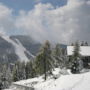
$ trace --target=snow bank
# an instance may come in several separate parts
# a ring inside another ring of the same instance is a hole
[[[51,77],[50,77],[45,81],[44,82],[43,76],[42,76],[35,78],[24,80],[17,82],[15,82],[12,84],[23,85],[31,87],[34,87],[35,89],[36,90],[90,90],[90,72],[85,73],[81,74],[71,74],[71,73],[68,75],[61,75],[60,72],[62,70],[58,69],[54,69],[56,70],[52,73],[55,75],[59,75],[60,76],[56,79],[55,79]],[[12,87],[12,90],[16,90],[18,89],[13,89]]]
[[[90,90],[90,71],[89,73],[81,74],[74,75],[72,74],[73,75],[68,75],[62,76],[55,80],[53,79],[49,80],[45,82],[39,83],[35,85],[36,90]]]

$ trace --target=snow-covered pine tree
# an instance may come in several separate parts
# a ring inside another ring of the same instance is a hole
[[[67,57],[66,56],[66,52],[64,48],[61,48],[60,44],[57,44],[52,53],[53,59],[54,57],[54,60],[55,64],[54,62],[55,66],[62,68],[66,67]]]
[[[30,64],[31,63],[27,62],[25,67],[26,79],[30,78]]]
[[[51,46],[49,42],[50,41],[46,41],[42,48],[41,49],[38,55],[37,55],[35,63],[36,63],[35,66],[36,67],[36,71],[40,73],[40,74],[44,74],[44,78],[46,81],[47,77],[47,74],[50,74],[52,72],[53,62],[52,57],[51,59],[51,54],[52,50],[51,52]]]
[[[84,41],[82,41],[81,46],[84,46]]]
[[[73,59],[77,59],[76,60],[81,57],[80,50],[80,46],[78,40],[75,44],[73,54],[72,58],[73,56]]]
[[[26,79],[35,77],[35,73],[34,66],[32,61],[30,61],[26,63],[25,71],[26,75]]]
[[[18,68],[17,64],[15,64],[12,74],[12,80],[15,82],[19,80],[18,72]]]
[[[0,77],[3,87],[1,88],[5,89],[3,88],[8,88],[12,81],[12,77],[10,67],[5,64],[4,65],[2,70],[1,77]]]
[[[13,80],[16,81],[26,79],[25,66],[25,62],[23,62],[17,61],[15,64],[15,66],[13,72]]]
[[[43,57],[43,53],[41,52],[40,51],[36,57],[35,62],[34,68],[35,66],[35,71],[37,75],[41,75],[44,74],[44,64]]]
[[[88,46],[88,42],[86,40],[85,45],[86,46]]]
[[[63,62],[62,57],[62,48],[60,48],[60,44],[57,44],[55,48],[53,50],[52,55],[54,59],[55,64],[54,62],[55,66],[56,67],[57,67],[61,66],[62,60]]]
[[[21,80],[26,79],[25,66],[25,62],[20,62],[19,67],[18,65],[19,76],[20,81]]]
[[[72,62],[71,72],[74,73],[79,73],[80,72],[80,68],[82,63],[80,63],[81,60],[80,47],[78,40],[75,44],[73,54],[72,56],[72,60],[71,64]]]

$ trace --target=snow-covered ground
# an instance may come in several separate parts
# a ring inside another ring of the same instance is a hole
[[[60,72],[60,70],[59,69],[55,69],[57,70],[53,73],[57,76],[59,77],[56,79],[55,79],[51,77],[49,77],[45,82],[42,77],[43,76],[35,78],[26,80],[18,81],[20,82],[15,82],[14,84],[20,85],[24,85],[28,86],[32,87],[31,86],[35,88],[35,90],[90,90],[90,72],[85,73],[81,74],[71,74],[70,72],[68,73],[66,72],[65,74],[67,73],[67,75],[61,75]],[[15,90],[17,89],[13,89],[13,88],[10,90]]]

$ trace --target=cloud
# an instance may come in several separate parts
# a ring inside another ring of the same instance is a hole
[[[14,27],[15,29],[14,25],[14,21],[12,17],[13,17],[12,14],[12,12],[13,10],[7,7],[1,3],[0,4],[0,32],[2,32],[9,33],[7,32],[11,33],[9,32],[13,30]]]
[[[22,29],[26,31],[27,33],[28,34],[38,41],[43,42],[41,41],[49,40],[53,42],[67,43],[78,40],[86,40],[90,42],[89,35],[90,37],[90,1],[88,0],[68,0],[66,5],[65,5],[61,7],[55,8],[53,5],[49,4],[44,4],[40,3],[36,5],[34,9],[28,12],[23,11],[25,12],[22,14],[20,14],[16,21],[16,26],[20,29]]]
[[[0,28],[0,36],[6,35],[6,34],[3,28]]]
[[[58,42],[63,43],[67,43],[72,42],[78,40],[82,41],[83,40],[88,41],[90,44],[90,38],[89,40],[90,32],[90,0],[68,0],[66,5],[58,7],[57,8],[53,6],[53,5],[49,3],[45,4],[40,3],[35,5],[35,6],[32,10],[28,11],[21,10],[17,16],[18,17],[14,17],[13,14],[13,10],[2,4],[0,4],[0,33],[4,33],[18,32],[22,34],[23,33],[30,35],[31,37],[40,42],[44,42],[46,40],[50,40],[50,41],[55,43]]]

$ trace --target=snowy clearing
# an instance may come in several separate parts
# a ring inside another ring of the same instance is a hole
[[[74,74],[64,75],[56,74],[59,72],[60,74],[59,69],[55,69],[57,70],[53,73],[56,75],[59,75],[59,78],[55,79],[54,79],[51,77],[49,77],[45,82],[42,78],[42,77],[33,78],[33,79],[24,80],[17,82],[13,83],[19,85],[23,85],[33,87],[36,89],[34,90],[90,90],[90,72],[85,73],[81,74]],[[11,88],[13,89],[11,90],[17,90],[15,89]]]

